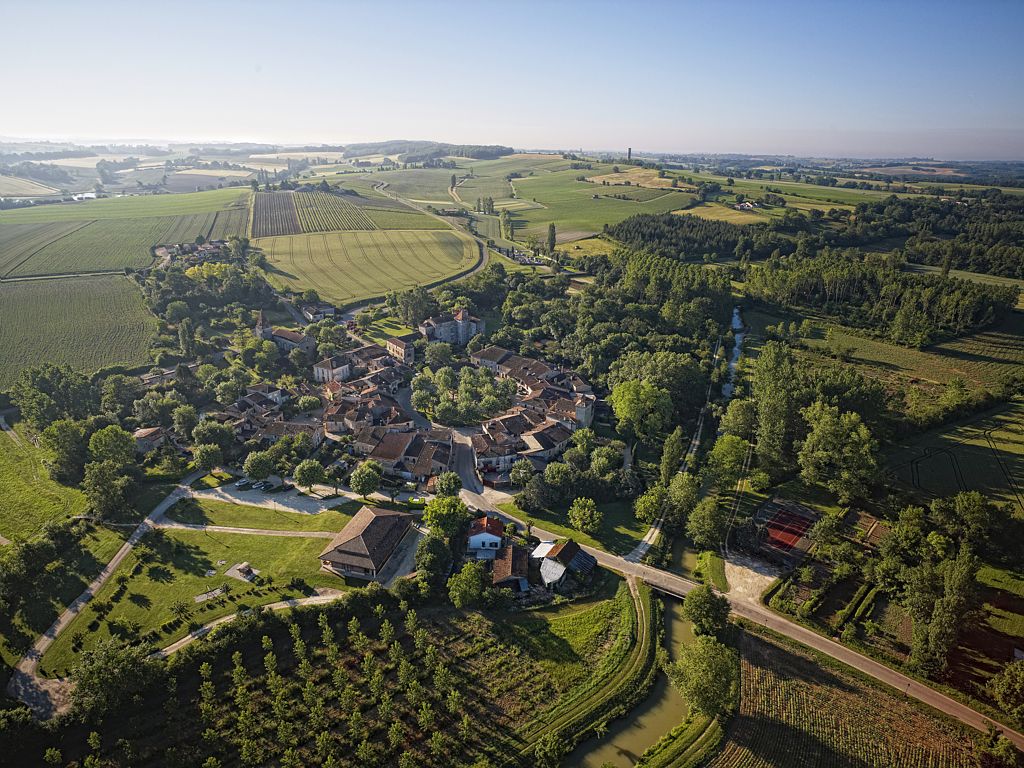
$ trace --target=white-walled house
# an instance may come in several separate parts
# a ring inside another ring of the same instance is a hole
[[[467,540],[467,550],[475,555],[477,559],[493,560],[498,550],[502,547],[504,536],[504,526],[499,518],[485,516],[472,521],[470,525]]]

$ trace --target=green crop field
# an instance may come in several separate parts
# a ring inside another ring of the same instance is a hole
[[[152,549],[153,559],[143,563],[137,547],[122,563],[116,573],[97,594],[93,604],[110,602],[111,610],[99,621],[93,608],[83,612],[61,634],[42,660],[41,667],[44,674],[65,673],[78,656],[72,645],[75,634],[82,633],[82,648],[87,649],[103,638],[117,636],[128,639],[151,633],[150,638],[159,646],[165,646],[187,633],[186,623],[175,620],[170,608],[175,601],[182,600],[192,609],[192,620],[204,623],[239,610],[298,596],[314,587],[326,587],[342,590],[347,587],[345,580],[321,571],[318,556],[329,540],[322,538],[278,537],[167,529],[159,538],[149,534],[143,541]],[[273,576],[273,586],[248,583],[225,575],[226,569],[246,561],[264,577]],[[228,584],[229,594],[196,603],[193,598]],[[288,588],[291,579],[301,579],[306,586],[301,589]],[[128,576],[128,583],[123,587],[117,584],[120,574]]]
[[[293,199],[302,231],[309,233],[342,230],[371,230],[377,227],[361,208],[351,204],[338,195],[318,191],[309,193],[295,193]]]
[[[0,388],[10,385],[23,367],[47,362],[66,363],[88,372],[113,364],[138,365],[146,363],[149,344],[156,329],[156,321],[146,308],[139,289],[123,276],[98,276],[86,278],[18,281],[0,284]]]
[[[649,213],[664,213],[683,208],[693,199],[691,195],[677,191],[646,201],[623,200],[605,196],[630,189],[625,187],[606,187],[576,180],[579,171],[568,170],[515,179],[513,183],[519,198],[527,202],[536,201],[537,206],[514,212],[513,217],[517,224],[517,239],[523,239],[528,233],[541,238],[546,235],[548,224],[554,222],[558,230],[560,242],[571,241],[601,232],[605,224],[614,224],[634,214]]]
[[[729,722],[725,750],[707,765],[711,768],[768,768],[772,766],[794,766],[880,768],[966,768],[976,765],[970,740],[956,726],[950,726],[928,714],[894,692],[858,680],[836,664],[824,667],[805,654],[747,634],[741,644],[741,703],[738,715]]]
[[[726,185],[727,177],[704,173],[687,173],[682,174],[693,179],[695,183],[702,181],[716,182],[722,185],[723,191],[731,193],[741,193],[754,198],[764,195],[768,187],[781,190],[781,194],[818,202],[816,206],[826,210],[831,206],[827,203],[855,205],[859,202],[885,199],[896,193],[874,190],[851,189],[839,187],[831,187],[792,181],[778,181],[767,179],[749,179],[735,178],[732,185]]]
[[[19,223],[36,223],[50,221],[93,220],[100,219],[130,219],[175,216],[214,212],[238,206],[248,199],[249,192],[248,188],[228,188],[219,190],[173,195],[156,195],[109,198],[70,203],[52,204],[0,211],[0,225]]]
[[[88,221],[66,221],[60,222],[11,224],[0,226],[0,276],[4,275],[27,260],[35,253],[75,231],[90,224]]]
[[[375,183],[386,183],[386,190],[408,199],[449,204],[454,203],[448,191],[452,174],[459,174],[459,171],[450,169],[421,168],[406,170],[388,171],[373,174],[372,179]]]
[[[316,289],[322,297],[343,304],[383,295],[386,291],[432,283],[471,267],[477,261],[478,249],[474,241],[464,235],[449,231],[392,231],[354,231],[275,237],[257,240],[256,245],[264,250],[270,264],[268,275],[273,283],[296,290]]]
[[[996,502],[1013,504],[1019,514],[1024,515],[1024,402],[1013,402],[997,410],[956,425],[940,428],[906,441],[887,452],[888,471],[901,483],[929,497],[952,495],[963,490],[977,490]]]
[[[200,234],[207,236],[214,222],[214,212],[173,217],[126,219],[104,219],[87,222],[69,222],[40,226],[51,227],[72,225],[73,229],[33,250],[21,244],[15,244],[15,250],[26,254],[17,262],[8,265],[2,277],[23,277],[27,276],[120,270],[126,267],[139,268],[149,266],[153,259],[150,248],[159,243],[192,241]],[[28,240],[37,240],[38,234],[26,236]]]

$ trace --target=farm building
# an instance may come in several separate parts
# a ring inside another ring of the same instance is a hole
[[[163,445],[166,435],[164,428],[160,427],[138,428],[133,434],[136,452],[140,454],[147,454]]]
[[[364,505],[337,535],[320,555],[322,568],[340,576],[350,576],[373,580],[389,560],[412,524],[413,516],[409,513]]]
[[[589,574],[597,564],[596,559],[585,551],[571,539],[557,542],[549,541],[540,543],[531,553],[531,557],[540,560],[540,574],[542,582],[547,589],[555,589],[562,586],[570,573],[583,577]]]
[[[527,549],[514,545],[509,545],[498,550],[494,557],[492,571],[492,585],[497,588],[508,588],[515,592],[528,592],[529,553]]]

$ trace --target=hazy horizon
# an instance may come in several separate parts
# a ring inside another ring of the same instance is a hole
[[[223,142],[335,144],[405,138],[464,143],[491,143],[523,148],[641,151],[652,153],[760,154],[848,158],[931,157],[944,160],[1024,160],[1024,106],[1019,83],[1024,51],[1017,41],[1024,28],[1024,4],[992,1],[966,6],[950,3],[860,3],[853,8],[798,2],[781,5],[642,2],[625,9],[604,3],[543,5],[526,1],[508,9],[456,3],[366,5],[298,0],[283,9],[267,3],[222,3],[208,7],[187,0],[174,6],[174,15],[117,1],[88,6],[62,2],[4,9],[13,77],[7,78],[0,133],[35,140]],[[45,30],[45,40],[59,56],[40,55],[40,36],[32,30]]]

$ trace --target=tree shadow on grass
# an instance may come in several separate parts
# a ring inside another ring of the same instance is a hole
[[[139,593],[130,593],[128,596],[128,600],[135,605],[142,608],[147,609],[152,606],[152,600],[146,595]]]

